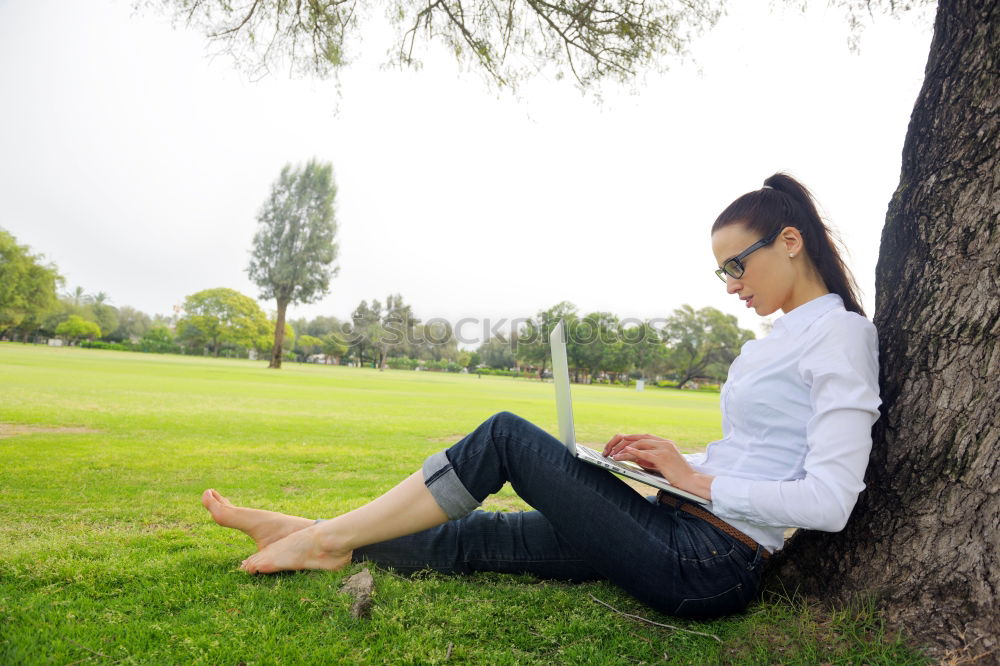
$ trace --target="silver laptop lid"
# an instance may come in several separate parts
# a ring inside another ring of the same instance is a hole
[[[567,356],[565,327],[564,320],[560,320],[550,334],[550,347],[552,359],[552,371],[556,394],[556,401],[560,435],[560,439],[575,456],[576,454],[576,439],[573,419]]]

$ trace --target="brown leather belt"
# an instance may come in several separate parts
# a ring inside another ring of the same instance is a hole
[[[753,539],[708,511],[694,504],[682,500],[660,489],[657,495],[657,499],[659,503],[677,508],[703,520],[746,545],[756,552],[759,544]],[[766,560],[770,555],[766,548],[760,547],[761,557]]]

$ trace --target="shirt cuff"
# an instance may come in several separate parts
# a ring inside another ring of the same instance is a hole
[[[750,491],[753,481],[730,476],[717,476],[712,480],[711,489],[712,512],[719,517],[740,520],[748,520],[753,514],[750,498]]]

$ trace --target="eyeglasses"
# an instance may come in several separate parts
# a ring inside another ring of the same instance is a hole
[[[725,283],[728,276],[738,279],[742,277],[745,271],[743,260],[752,253],[771,244],[779,234],[781,230],[780,229],[768,237],[754,243],[745,250],[737,255],[727,260],[720,269],[715,270],[715,274]]]

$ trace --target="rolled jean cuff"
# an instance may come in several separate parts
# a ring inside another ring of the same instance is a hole
[[[431,494],[451,521],[466,516],[481,504],[470,494],[457,475],[445,452],[441,451],[432,455],[425,460],[422,467],[424,482]]]

